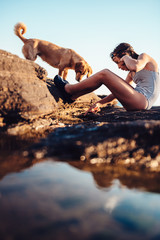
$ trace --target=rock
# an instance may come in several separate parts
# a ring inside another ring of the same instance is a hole
[[[52,113],[56,113],[58,107],[57,102],[62,99],[65,105],[65,102],[60,92],[55,86],[52,79],[47,79],[47,74],[46,70],[41,67],[37,64],[32,61],[22,59],[17,56],[2,50],[0,50],[0,127],[4,127],[6,121],[9,123],[18,122],[23,119],[24,120],[32,120],[39,117]],[[75,103],[83,102],[85,105],[86,101],[88,103],[99,100],[99,97],[94,94],[95,93],[91,93],[77,99]]]
[[[0,114],[6,118],[10,118],[10,121],[21,119],[21,118],[26,119],[33,119],[38,117],[56,111],[56,101],[50,93],[47,87],[45,82],[47,75],[46,70],[42,68],[37,64],[33,62],[28,60],[22,59],[17,56],[2,50],[0,50]]]
[[[143,111],[127,112],[120,108],[110,107],[112,108],[105,109],[105,116],[106,122],[100,122],[101,117],[104,120],[103,116],[99,114],[95,115],[91,114],[90,119],[92,115],[95,117],[94,121],[80,124],[77,124],[73,126],[62,128],[58,128],[45,139],[34,145],[28,150],[28,155],[36,158],[38,152],[43,152],[43,158],[48,157],[57,157],[62,160],[74,160],[86,162],[92,165],[106,164],[111,165],[121,165],[134,170],[140,170],[145,169],[151,171],[160,171],[160,148],[159,144],[160,126],[160,108],[153,108],[153,110]]]

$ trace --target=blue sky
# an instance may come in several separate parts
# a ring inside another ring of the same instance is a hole
[[[0,0],[0,27],[1,31],[0,44],[0,48],[24,58],[21,49],[23,45],[22,41],[15,35],[13,31],[14,25],[18,22],[24,22],[27,26],[26,38],[36,38],[46,40],[54,43],[60,46],[74,49],[78,53],[91,65],[94,73],[102,69],[108,68],[125,79],[126,73],[118,69],[115,63],[112,62],[109,56],[110,52],[121,42],[127,42],[131,44],[137,53],[145,52],[152,56],[160,64],[160,0],[136,0],[132,1],[126,0],[83,0],[79,1],[73,0],[17,0]],[[52,78],[58,73],[57,69],[51,67],[40,59],[35,61],[48,71],[48,76]],[[75,83],[75,74],[73,70],[69,70],[68,79],[71,83]],[[101,94],[108,94],[109,92],[103,85],[96,93]],[[159,98],[155,105],[160,105],[160,98]]]

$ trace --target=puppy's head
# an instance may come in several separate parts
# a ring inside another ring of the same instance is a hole
[[[88,64],[88,63],[84,61],[79,61],[81,62],[76,63],[75,68],[76,75],[76,79],[77,81],[81,81],[83,77],[83,76],[87,74],[87,78],[88,77],[92,74],[92,69]]]

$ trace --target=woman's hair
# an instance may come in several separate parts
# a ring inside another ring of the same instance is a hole
[[[131,45],[127,43],[121,43],[111,52],[110,56],[113,60],[113,57],[117,56],[117,57],[121,58],[128,53],[129,55],[130,56],[135,59],[137,59],[139,55],[136,53]]]

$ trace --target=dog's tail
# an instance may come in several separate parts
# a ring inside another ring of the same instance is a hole
[[[14,28],[14,32],[24,43],[28,40],[22,35],[25,33],[26,33],[27,28],[25,24],[23,23],[17,23]]]

